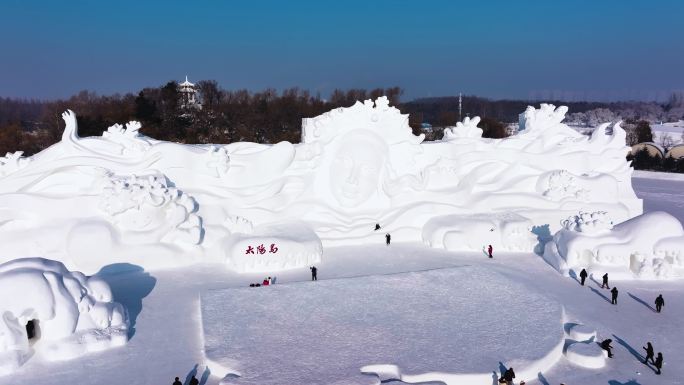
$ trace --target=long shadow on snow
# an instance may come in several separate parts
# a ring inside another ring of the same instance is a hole
[[[195,364],[193,368],[189,371],[183,383],[183,385],[188,385],[190,382],[192,378],[192,377],[197,375],[198,369],[199,364]]]
[[[129,339],[133,337],[135,333],[135,327],[137,318],[142,310],[142,299],[149,295],[156,284],[156,279],[139,266],[127,263],[118,263],[105,266],[96,274],[108,283],[112,291],[113,300],[120,303],[127,309],[130,322],[130,327],[128,333]]]
[[[623,383],[616,380],[611,380],[607,383],[610,385],[641,385],[640,383],[633,379],[632,380],[628,380],[628,381]]]
[[[592,292],[596,293],[599,296],[609,303],[613,304],[612,303],[611,300],[607,297],[601,293],[601,292],[594,288],[590,288]]]
[[[613,335],[613,336],[617,342],[628,350],[639,362],[643,363],[645,359],[645,357],[639,353],[639,352],[634,349],[624,340],[614,334]],[[658,371],[650,366],[650,365],[646,364],[645,365],[655,373]]]
[[[550,385],[546,378],[544,376],[540,371],[538,374],[538,379],[542,385]]]
[[[641,299],[637,297],[631,293],[628,293],[631,298],[645,306],[651,310],[651,311],[656,312],[656,309],[650,306],[651,305],[647,303]]]

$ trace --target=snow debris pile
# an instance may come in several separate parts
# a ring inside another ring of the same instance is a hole
[[[562,124],[567,108],[543,103],[538,110],[530,106],[520,118],[520,133],[504,139],[482,138],[477,116],[447,129],[442,141],[424,142],[424,135],[413,135],[407,116],[391,105],[385,96],[303,120],[301,143],[282,142],[274,144],[239,142],[223,145],[190,145],[159,141],[140,134],[140,122],[112,125],[100,136],[79,138],[76,116],[71,110],[64,113],[65,129],[60,142],[27,159],[18,152],[0,158],[0,239],[3,248],[2,261],[34,255],[55,259],[87,273],[112,263],[129,262],[149,270],[184,266],[202,261],[226,263],[236,270],[269,272],[305,266],[320,259],[323,246],[382,243],[387,232],[395,242],[419,242],[450,249],[478,249],[491,243],[496,249],[532,251],[536,244],[530,229],[546,226],[551,233],[560,229],[559,222],[581,208],[588,211],[607,210],[618,223],[642,213],[642,203],[633,192],[624,131],[618,124],[600,126],[589,138]],[[232,223],[230,218],[241,218],[239,223]],[[374,231],[377,222],[383,231]]]
[[[650,212],[613,226],[606,212],[581,213],[562,222],[563,228],[554,235],[552,241],[546,244],[544,252],[544,259],[561,273],[567,275],[572,271],[577,272],[583,268],[596,273],[610,272],[611,279],[630,279],[634,278],[651,279],[684,277],[684,231],[680,222],[667,212]]]
[[[0,374],[11,373],[33,357],[48,360],[62,360],[71,359],[87,353],[123,345],[127,342],[129,321],[126,310],[118,303],[112,301],[112,294],[108,284],[98,276],[88,277],[79,272],[70,272],[62,263],[40,258],[26,258],[0,264]]]

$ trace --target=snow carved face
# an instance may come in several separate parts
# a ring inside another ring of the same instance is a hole
[[[387,156],[386,144],[377,135],[366,132],[352,132],[344,137],[332,161],[330,169],[330,181],[332,194],[343,207],[354,207],[366,201],[378,189],[381,171]]]

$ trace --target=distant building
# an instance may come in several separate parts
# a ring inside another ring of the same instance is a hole
[[[188,81],[187,74],[185,80],[177,86],[180,94],[181,104],[181,108],[196,108],[201,109],[201,105],[198,100],[197,95],[198,91],[196,85]]]

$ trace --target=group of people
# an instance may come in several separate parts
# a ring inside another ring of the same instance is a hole
[[[642,347],[646,352],[646,357],[643,364],[648,364],[649,359],[657,369],[656,374],[661,374],[661,370],[663,361],[663,356],[661,352],[658,353],[656,358],[654,358],[654,351],[651,342],[648,342],[646,347]],[[601,288],[606,288],[611,290],[611,303],[617,306],[618,290],[615,286],[611,289],[609,285],[609,281],[608,273],[605,273],[602,277],[602,283]],[[611,342],[612,344],[612,339],[605,339],[600,344],[601,348],[607,351],[609,358],[613,358]],[[656,312],[660,313],[664,304],[664,298],[660,293],[655,300]],[[583,287],[588,276],[586,269],[582,269],[579,275],[580,277],[580,283]]]
[[[189,382],[188,384],[191,385],[199,385],[199,381],[194,374],[192,377]],[[183,384],[179,379],[179,377],[175,377],[175,380],[172,385],[183,385]]]
[[[249,287],[256,287],[267,286],[275,284],[276,279],[275,275],[274,277],[270,277],[270,276],[263,279],[262,283],[250,283]]]

